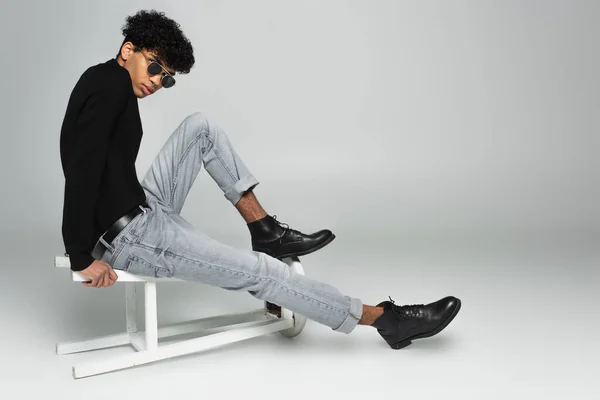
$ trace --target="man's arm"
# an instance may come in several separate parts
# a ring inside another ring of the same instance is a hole
[[[128,94],[123,83],[113,78],[97,82],[86,100],[84,105],[78,116],[74,137],[69,138],[68,154],[64,154],[67,161],[64,168],[65,184],[63,212],[62,231],[65,249],[69,256],[72,271],[82,271],[88,267],[94,262],[94,258],[90,254],[95,243],[94,237],[95,210],[99,192],[99,188],[106,161],[111,133],[126,104]]]

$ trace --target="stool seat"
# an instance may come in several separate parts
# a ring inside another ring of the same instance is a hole
[[[262,308],[248,312],[222,315],[182,322],[159,327],[157,321],[156,282],[180,282],[184,280],[173,278],[161,278],[142,276],[115,269],[118,278],[115,284],[124,283],[126,290],[125,312],[126,318],[126,331],[122,333],[97,337],[81,341],[61,342],[56,345],[56,353],[61,355],[125,345],[130,345],[138,352],[109,358],[103,360],[72,365],[72,378],[80,378],[136,366],[182,355],[204,351],[227,344],[240,341],[274,332],[278,332],[287,337],[295,337],[301,333],[306,323],[306,317],[264,300]],[[72,281],[81,282],[89,280],[78,272],[70,270],[70,258],[66,255],[55,257],[55,267],[69,270]],[[144,330],[139,330],[137,320],[138,313],[137,301],[140,296],[135,286],[144,285]],[[182,340],[169,344],[158,344],[158,338],[177,336],[197,332],[205,334],[200,337]],[[297,273],[304,274],[304,270],[297,256],[282,259]]]
[[[117,275],[119,279],[114,283],[131,282],[182,282],[182,279],[172,278],[159,278],[153,277],[143,276],[132,274],[122,270],[117,269],[113,269]],[[70,260],[68,256],[55,256],[55,267],[61,267],[70,268]],[[72,281],[82,282],[89,280],[77,271],[71,271]]]

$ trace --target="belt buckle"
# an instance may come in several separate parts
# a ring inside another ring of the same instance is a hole
[[[148,211],[146,210],[145,209],[142,205],[138,205],[138,206],[142,211],[144,214]]]

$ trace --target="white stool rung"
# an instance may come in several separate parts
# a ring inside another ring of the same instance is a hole
[[[82,363],[77,365],[73,366],[73,378],[79,378],[131,367],[181,355],[200,352],[227,344],[244,340],[269,333],[276,332],[293,326],[293,321],[289,320],[271,319],[267,319],[263,321],[247,322],[239,325],[250,325],[246,327],[235,327],[235,329],[216,333],[210,335],[192,339],[184,340],[177,343],[159,346],[155,349],[150,351],[141,351],[131,354],[123,355],[100,361]]]
[[[208,334],[222,331],[236,327],[242,327],[244,323],[261,322],[270,319],[279,319],[265,311],[263,307],[249,312],[212,316],[204,318],[170,324],[158,327],[157,331],[157,335],[159,339],[199,332]],[[132,344],[135,349],[139,351],[146,350],[145,343],[145,331],[134,333],[123,333],[108,335],[81,341],[77,341],[65,342],[57,344],[57,354],[67,354]]]
[[[98,337],[80,341],[63,342],[56,345],[56,352],[61,355],[127,345],[132,345],[136,353],[123,355],[100,361],[86,362],[73,366],[73,378],[79,378],[140,365],[172,357],[203,351],[227,344],[278,331],[287,336],[295,336],[303,329],[305,318],[299,315],[295,315],[289,310],[282,308],[281,318],[262,308],[246,312],[214,316],[171,324],[158,327],[157,315],[156,283],[160,281],[172,282],[182,281],[174,278],[155,278],[135,275],[119,270],[114,270],[118,276],[117,283],[124,283],[126,287],[125,311],[126,321],[126,332]],[[136,287],[140,282],[144,285],[144,329],[140,331],[137,322],[137,296],[141,294]],[[202,337],[180,340],[175,343],[159,345],[158,340],[164,338],[183,335],[192,333],[201,333]],[[69,256],[56,256],[55,267],[70,268]],[[71,280],[80,282],[88,280],[77,272],[71,270]],[[291,266],[302,273],[302,267],[297,259],[290,259]]]

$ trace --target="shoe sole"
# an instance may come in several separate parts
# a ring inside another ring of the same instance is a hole
[[[306,255],[318,250],[322,248],[331,242],[336,238],[335,234],[332,234],[329,238],[317,246],[310,249],[298,252],[287,253],[282,255],[278,255],[274,258],[282,259],[283,258],[289,257]]]
[[[442,331],[454,318],[457,314],[461,307],[461,303],[460,299],[457,299],[457,305],[455,309],[449,317],[439,326],[435,330],[416,335],[390,345],[391,349],[400,349],[405,347],[411,344],[413,339],[418,339],[430,337]]]

